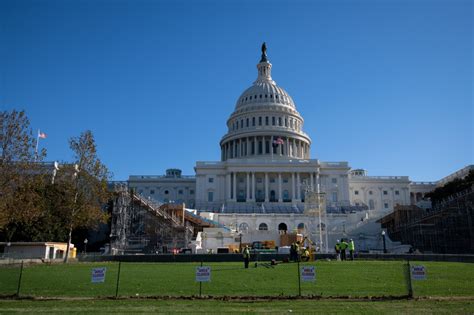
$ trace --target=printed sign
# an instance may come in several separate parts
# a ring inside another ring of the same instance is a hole
[[[211,278],[211,268],[209,267],[196,267],[196,282],[209,282],[211,281],[210,276]]]
[[[316,275],[315,266],[304,266],[302,267],[301,268],[301,280],[304,281],[315,281]]]
[[[411,278],[414,280],[426,280],[426,270],[424,266],[420,265],[418,266],[411,266]]]
[[[103,267],[99,268],[96,268],[92,269],[92,275],[91,282],[94,283],[101,283],[105,282],[106,268],[107,267]]]

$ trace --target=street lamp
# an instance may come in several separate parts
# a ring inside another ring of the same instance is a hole
[[[87,251],[87,248],[88,240],[87,237],[84,241],[84,252],[86,255]]]
[[[386,244],[386,239],[385,234],[386,234],[384,230],[382,230],[381,235],[382,235],[383,245],[383,252],[386,253],[387,253]]]

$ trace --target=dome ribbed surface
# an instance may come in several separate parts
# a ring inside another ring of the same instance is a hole
[[[250,87],[244,91],[238,99],[236,105],[236,110],[247,106],[260,105],[278,105],[287,106],[295,109],[295,105],[292,99],[286,91],[282,88],[274,84],[267,82],[262,82],[257,81]]]

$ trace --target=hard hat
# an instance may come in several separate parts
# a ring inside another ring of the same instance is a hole
[[[336,241],[339,242],[339,240]]]
[[[353,241],[353,239],[350,239],[350,241]]]

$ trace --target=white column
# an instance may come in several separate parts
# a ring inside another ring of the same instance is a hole
[[[227,173],[226,175],[227,197],[226,199],[229,200],[231,200],[231,173]]]
[[[299,172],[295,173],[297,174],[297,197],[298,201],[301,201],[301,187],[300,174]]]
[[[270,139],[270,154],[273,159],[273,143],[274,139],[273,134]]]
[[[288,136],[286,139],[286,156],[289,157],[290,155],[290,142]]]
[[[316,172],[316,191],[319,195],[320,191],[319,176],[319,172]]]
[[[254,136],[254,155],[257,155],[257,138],[258,137]]]
[[[237,142],[237,157],[238,157],[242,156],[241,151],[241,139],[238,139]]]
[[[291,189],[292,197],[293,202],[296,198],[296,194],[295,191],[296,193],[295,184],[295,175],[292,171],[292,179],[291,177],[292,187]]]
[[[235,201],[237,200],[236,195],[236,191],[237,179],[236,181],[237,174],[235,171],[233,174],[233,196],[232,200]]]
[[[268,174],[269,173],[265,172],[265,202],[269,202],[269,181]]]
[[[310,172],[310,186],[311,190],[314,190],[314,186],[313,184],[314,180],[313,176],[313,172]]]
[[[250,198],[250,177],[248,171],[246,174],[246,200],[247,202]]]
[[[252,172],[252,179],[251,194],[251,200],[254,201],[255,199],[255,174],[256,173]]]
[[[278,202],[282,202],[283,201],[282,198],[282,178],[281,173],[278,173]]]
[[[248,142],[246,142],[247,146],[247,154],[245,155],[250,156],[251,152],[250,143],[251,143],[250,139],[252,138],[248,137],[247,137],[246,141]]]
[[[297,157],[301,157],[301,144],[299,140],[297,142]]]

